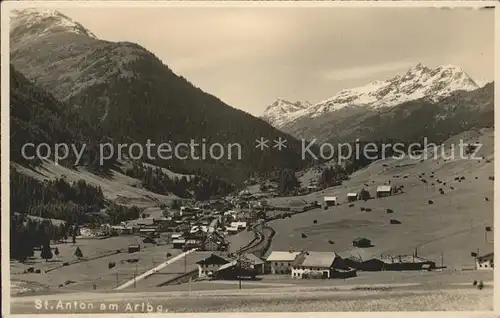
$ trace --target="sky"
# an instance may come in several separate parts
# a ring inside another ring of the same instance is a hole
[[[58,10],[81,24],[103,40],[136,42],[152,52],[174,71],[205,91],[216,96],[228,104],[258,116],[277,98],[293,101],[306,101],[317,103],[334,95],[342,89],[364,85],[374,80],[384,80],[404,72],[419,62],[429,67],[445,64],[459,65],[476,81],[491,81],[494,77],[494,10],[418,8],[357,8],[239,7],[95,8],[63,8]]]

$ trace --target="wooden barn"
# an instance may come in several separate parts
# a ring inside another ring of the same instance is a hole
[[[372,246],[371,242],[372,241],[366,238],[360,237],[353,240],[353,246],[358,247],[370,247]]]
[[[326,210],[328,207],[335,206],[337,203],[337,198],[333,196],[325,196],[324,199],[324,206]]]
[[[390,196],[393,194],[393,187],[390,185],[383,185],[377,187],[376,194],[377,198],[385,197]]]
[[[350,202],[357,201],[358,199],[358,193],[354,193],[352,192],[347,194],[347,198],[348,202]]]

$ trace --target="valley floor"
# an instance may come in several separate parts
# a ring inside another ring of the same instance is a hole
[[[121,291],[70,292],[30,295],[11,298],[11,313],[62,313],[107,312],[111,304],[119,304],[118,312],[127,312],[126,305],[140,305],[136,312],[148,312],[147,303],[156,309],[161,305],[163,311],[178,312],[260,311],[367,311],[460,310],[460,311],[493,310],[493,271],[471,271],[409,272],[360,272],[358,277],[345,280],[299,280],[284,276],[264,275],[259,281],[242,281],[240,290],[238,281],[202,281],[185,284],[156,287],[141,285]],[[477,290],[472,284],[473,280],[482,280],[486,287],[482,290]],[[56,307],[62,304],[67,307],[60,309]],[[104,312],[100,306],[107,308]],[[38,308],[40,304],[44,304],[42,308]]]

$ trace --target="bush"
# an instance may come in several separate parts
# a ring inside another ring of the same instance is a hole
[[[65,262],[61,265],[66,266],[70,265],[69,264],[69,262]]]
[[[307,238],[307,235],[303,233],[301,235],[302,238]]]
[[[431,200],[428,201],[429,204],[433,204],[434,202]]]
[[[318,223],[317,220],[314,220],[313,223],[316,224]]]
[[[395,212],[391,209],[387,209],[386,212],[387,213],[393,213]]]
[[[116,265],[116,263],[114,262],[109,262],[108,265],[108,269],[111,269],[115,267]]]
[[[83,254],[80,248],[78,246],[77,249],[75,251],[74,255],[78,258],[82,258],[83,256]]]

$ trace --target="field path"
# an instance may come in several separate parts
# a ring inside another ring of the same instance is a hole
[[[141,280],[151,275],[164,268],[170,264],[175,262],[180,259],[196,251],[196,249],[192,249],[192,250],[187,251],[176,256],[147,271],[140,275],[134,278],[115,288],[114,290],[121,290],[128,287]]]

